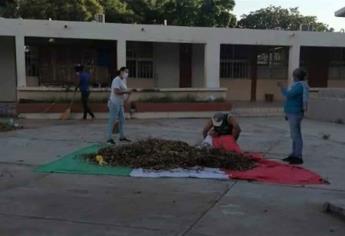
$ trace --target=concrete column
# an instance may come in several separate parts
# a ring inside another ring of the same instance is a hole
[[[205,45],[205,55],[204,59],[205,61],[204,66],[205,74],[204,72],[205,80],[205,87],[208,88],[219,88],[220,86],[220,44],[215,42],[210,42]]]
[[[25,55],[25,45],[24,36],[16,36],[15,38],[15,42],[16,64],[16,69],[17,83],[17,87],[26,87],[27,83],[26,82],[26,74]]]
[[[291,83],[293,79],[292,75],[294,70],[300,66],[300,45],[294,45],[289,48],[289,56],[288,73],[288,81],[289,85]]]
[[[126,40],[117,40],[117,69],[119,69],[124,66],[126,66]]]

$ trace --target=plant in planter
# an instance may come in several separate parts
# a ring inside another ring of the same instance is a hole
[[[222,98],[209,99],[201,100],[192,95],[188,95],[183,97],[178,98],[174,98],[168,95],[166,96],[161,97],[157,96],[154,96],[140,99],[136,102],[145,103],[205,103],[220,102],[224,102],[226,101]]]
[[[24,99],[20,99],[17,105],[17,112],[20,113],[60,113],[64,111],[70,104],[71,100],[67,98],[50,98],[52,99],[38,100]],[[95,112],[107,112],[107,104],[108,98],[99,98],[93,99],[90,103],[90,105]],[[72,107],[72,112],[81,112],[82,105],[77,101]]]
[[[150,97],[142,99],[132,103],[132,107],[138,112],[181,112],[202,111],[214,111],[231,110],[231,103],[225,102],[223,98],[218,99],[206,100],[198,100],[195,96],[188,95],[180,98],[172,98],[171,96],[157,97]]]

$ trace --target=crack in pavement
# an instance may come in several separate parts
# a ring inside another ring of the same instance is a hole
[[[162,231],[167,231],[162,229],[156,228],[147,227],[128,225],[124,224],[120,224],[104,223],[87,221],[77,220],[66,219],[54,217],[41,216],[29,215],[12,214],[0,212],[0,216],[9,217],[18,217],[27,219],[40,220],[69,223],[80,224],[92,225],[99,226],[109,226],[121,228],[128,228],[140,230],[145,230],[161,232]]]
[[[8,191],[12,190],[17,188],[24,187],[28,186],[37,181],[39,181],[45,178],[51,174],[42,174],[42,175],[35,177],[34,177],[31,179],[30,180],[18,181],[17,182],[13,184],[9,184],[9,185],[2,188],[0,188],[0,195],[5,192]]]
[[[21,180],[16,178],[16,175],[11,172],[11,176],[3,176],[5,177],[9,177],[15,181],[14,183],[9,182],[2,187],[0,187],[0,195],[5,192],[8,191],[18,188],[28,186],[36,182],[41,180],[50,175],[51,174],[42,174],[34,175],[28,178],[23,179]],[[29,164],[19,163],[12,163],[0,162],[0,165],[11,165],[18,166],[26,168],[29,168],[31,172],[32,170],[32,168],[36,167],[34,166]],[[6,171],[7,169],[5,168],[4,170]]]
[[[12,138],[24,140],[35,141],[40,141],[57,142],[55,141],[64,142],[76,142],[76,143],[81,141],[85,143],[95,143],[97,144],[102,142],[92,141],[76,139],[68,139],[64,138],[64,139],[59,138],[53,139],[55,138],[42,138],[32,137],[23,135],[21,136],[13,136],[9,138]],[[0,138],[1,140],[1,136]],[[6,138],[8,138],[7,136]]]
[[[253,182],[246,181],[248,182],[242,181],[239,182],[249,183],[255,185],[262,185],[278,187],[290,188],[299,189],[315,190],[320,191],[334,192],[345,193],[345,189],[337,189],[325,188],[314,186],[316,187],[309,185],[286,185],[269,183],[259,182],[251,181]]]
[[[231,186],[226,188],[221,194],[207,209],[203,211],[199,217],[185,230],[182,232],[176,234],[176,235],[181,236],[186,236],[206,215],[209,211],[217,205],[223,198],[237,183],[237,181],[235,181]]]
[[[341,189],[329,188],[316,187],[310,186],[302,186],[304,185],[296,186],[289,185],[285,187],[296,188],[302,188],[306,189],[311,190],[326,191],[333,192],[345,193],[345,189]]]
[[[276,142],[274,142],[267,148],[265,152],[263,152],[264,156],[265,156],[270,153],[271,150],[275,147],[281,142],[283,141],[279,138],[278,139]]]
[[[30,167],[36,167],[40,165],[36,165],[27,163],[16,162],[12,162],[0,161],[0,165],[13,165],[17,166]]]

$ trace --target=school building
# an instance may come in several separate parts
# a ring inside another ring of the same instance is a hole
[[[142,89],[147,91],[154,89],[172,94],[189,93],[221,94],[231,101],[263,101],[268,98],[278,100],[283,99],[276,85],[278,81],[290,82],[292,71],[300,65],[307,69],[310,86],[314,88],[327,87],[345,87],[345,33],[245,29],[229,28],[187,27],[160,25],[122,24],[91,22],[78,22],[43,20],[0,19],[0,102],[17,102],[21,99],[45,99],[66,92],[75,80],[74,65],[82,62],[92,74],[92,94],[105,93],[118,67],[125,65],[130,69],[129,87]]]

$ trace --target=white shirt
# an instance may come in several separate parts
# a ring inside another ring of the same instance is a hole
[[[120,95],[117,94],[113,91],[116,89],[120,89],[121,92],[123,92],[127,91],[126,81],[121,79],[118,75],[117,77],[113,79],[111,86],[111,90],[110,99],[112,103],[117,104],[124,105],[125,96],[124,94]]]

